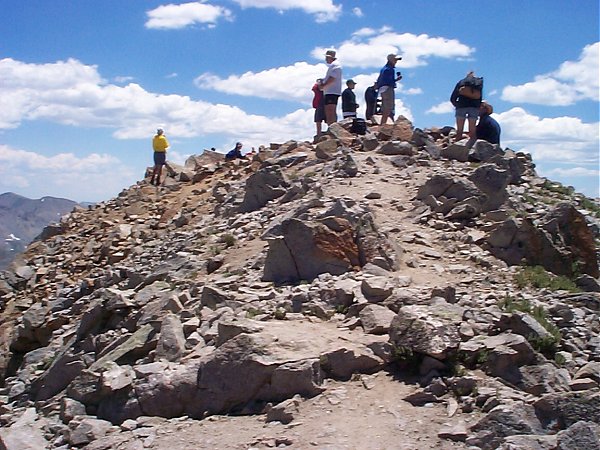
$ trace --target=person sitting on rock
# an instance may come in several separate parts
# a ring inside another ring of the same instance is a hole
[[[477,139],[481,139],[491,143],[500,145],[500,138],[501,128],[497,121],[490,116],[493,112],[493,106],[482,100],[479,110],[479,121],[476,127],[476,135]]]
[[[241,152],[243,145],[241,142],[237,142],[235,148],[229,151],[225,156],[225,160],[229,161],[237,159],[245,159],[245,157]]]

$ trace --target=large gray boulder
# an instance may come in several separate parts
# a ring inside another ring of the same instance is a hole
[[[433,305],[410,305],[401,307],[398,313],[392,321],[389,331],[390,341],[397,347],[406,348],[418,353],[430,356],[437,359],[442,360],[455,353],[461,341],[459,330],[464,310],[458,306],[449,304],[443,301],[439,301]]]
[[[267,166],[254,173],[248,178],[246,182],[244,198],[239,208],[239,212],[248,212],[257,210],[263,207],[270,201],[278,198],[284,195],[289,185],[279,166]]]
[[[485,238],[490,253],[511,265],[518,265],[525,261],[531,265],[539,265],[556,274],[570,276],[577,270],[595,277],[599,275],[593,234],[583,215],[576,210],[572,205],[564,203],[558,205],[539,221],[535,223],[530,219],[508,219],[490,232]]]
[[[518,368],[531,363],[535,360],[535,353],[532,347],[523,336],[517,334],[507,333],[502,333],[495,336],[477,336],[465,342],[461,343],[458,349],[463,360],[469,365],[474,365],[476,362],[482,364],[487,373],[491,375],[500,377],[514,384],[519,384],[522,380],[522,375]]]
[[[471,431],[475,433],[465,441],[469,445],[476,446],[484,450],[494,450],[503,442],[505,437],[516,435],[535,435],[543,433],[543,428],[536,416],[534,408],[526,403],[514,403],[506,405],[500,405],[493,409],[484,417],[471,427]]]
[[[346,272],[359,264],[358,248],[355,243],[355,234],[352,226],[347,220],[339,218],[326,221],[305,221],[297,219],[287,219],[281,225],[280,230],[282,235],[267,239],[269,246],[265,263],[263,280],[267,281],[284,282],[313,279],[322,273],[330,273],[334,275],[339,275]]]

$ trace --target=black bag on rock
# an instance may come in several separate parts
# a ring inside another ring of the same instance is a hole
[[[367,130],[367,125],[365,120],[361,118],[354,118],[350,129],[351,132],[357,134],[361,135],[365,135]]]

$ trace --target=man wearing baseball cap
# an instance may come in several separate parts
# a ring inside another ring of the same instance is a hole
[[[337,121],[337,116],[336,112],[338,100],[342,92],[342,70],[340,65],[336,61],[336,52],[333,50],[328,50],[325,55],[325,57],[328,69],[320,85],[324,95],[324,103],[326,122],[329,125]]]
[[[394,90],[396,86],[396,82],[403,78],[400,72],[394,73],[396,64],[396,63],[403,58],[393,53],[387,55],[387,61],[385,66],[381,70],[377,82],[378,89],[382,99],[382,114],[381,125],[384,125],[394,109],[395,95]]]

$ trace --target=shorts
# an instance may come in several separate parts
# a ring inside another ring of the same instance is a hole
[[[337,105],[340,95],[332,94],[328,94],[324,95],[324,105]]]
[[[158,166],[161,166],[166,164],[166,152],[154,152],[154,164]]]
[[[455,117],[459,118],[463,118],[476,119],[479,117],[479,108],[477,107],[464,107],[460,108],[456,108],[455,115]]]
[[[327,120],[326,119],[325,114],[324,105],[322,102],[317,108],[315,108],[314,118],[314,122],[316,123]]]
[[[390,87],[389,87],[382,93],[381,94],[382,104],[381,108],[384,109],[392,111],[394,110],[394,105],[395,99],[394,88]]]

